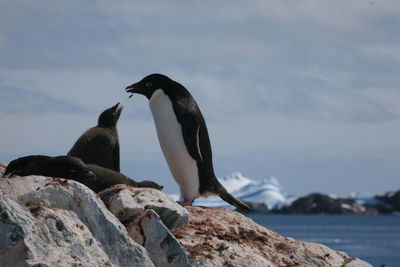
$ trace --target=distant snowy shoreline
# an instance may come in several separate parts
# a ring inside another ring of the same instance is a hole
[[[315,193],[302,197],[296,197],[288,195],[276,177],[264,178],[260,180],[254,180],[249,178],[238,172],[234,172],[218,180],[226,187],[226,189],[237,198],[251,205],[255,212],[297,213],[388,213],[400,211],[400,191],[387,193],[381,196],[375,196],[371,194],[360,193],[362,194],[350,193],[348,198],[344,198],[338,197],[332,194],[327,195]],[[213,196],[206,198],[200,198],[195,201],[193,205],[210,207],[215,208],[224,208],[233,209],[235,208],[218,197]],[[169,194],[173,199],[178,200],[179,194]]]

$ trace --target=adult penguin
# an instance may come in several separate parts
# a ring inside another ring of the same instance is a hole
[[[147,76],[140,81],[131,85],[126,88],[126,92],[142,94],[148,98],[151,111],[153,116],[160,145],[171,172],[176,181],[180,187],[182,205],[191,205],[196,198],[203,196],[217,195],[227,202],[241,209],[250,210],[247,205],[230,194],[217,179],[213,169],[211,145],[205,121],[199,108],[196,102],[189,92],[184,86],[162,74],[152,74]]]
[[[116,125],[123,109],[118,102],[117,104],[101,113],[98,119],[98,123],[96,127],[93,127],[84,132],[75,143],[68,153],[68,156],[77,157],[81,159],[87,164],[95,164],[105,168],[111,169],[120,172],[120,156],[119,139]]]

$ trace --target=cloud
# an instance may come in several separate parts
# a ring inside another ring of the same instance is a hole
[[[131,82],[131,78],[116,73],[111,70],[87,70],[81,71],[56,69],[52,70],[45,70],[23,69],[14,70],[10,69],[0,69],[1,88],[18,88],[32,94],[37,94],[43,96],[47,96],[52,99],[58,99],[75,105],[71,109],[75,106],[78,110],[86,109],[92,112],[109,106],[113,103],[120,102],[126,100],[128,96],[124,90],[125,86]]]
[[[308,0],[292,2],[290,1],[261,1],[257,1],[260,10],[265,16],[272,17],[278,20],[293,23],[305,22],[309,23],[318,24],[325,27],[338,28],[345,30],[353,30],[360,26],[363,27],[370,21],[384,17],[397,16],[400,12],[400,6],[397,1],[393,0],[379,1],[366,1],[360,0],[350,1],[342,0],[328,3],[324,3],[317,0]]]
[[[84,114],[74,114],[68,115],[52,112],[35,115],[28,113],[0,113],[0,119],[2,126],[1,136],[2,142],[2,149],[1,153],[4,155],[27,155],[34,154],[57,155],[65,155],[75,140],[85,130],[91,126],[95,126],[97,122],[97,118],[93,116],[88,116]]]
[[[0,33],[0,48],[2,48],[6,46],[7,44],[7,39],[5,35],[5,34]]]
[[[367,123],[352,124],[337,122],[302,120],[289,118],[279,115],[260,115],[245,116],[237,117],[230,121],[210,124],[210,134],[212,138],[216,154],[229,155],[238,155],[238,151],[249,154],[253,153],[258,154],[266,153],[270,155],[281,155],[285,154],[285,157],[302,158],[302,154],[308,157],[333,157],[353,159],[368,154],[378,155],[382,157],[388,156],[381,151],[398,150],[400,147],[395,144],[395,140],[400,132],[400,121],[387,122],[379,124]],[[379,141],[376,140],[379,135]]]
[[[400,62],[400,45],[382,44],[374,45],[366,46],[362,48],[362,54],[363,52],[366,56],[381,57],[385,59],[397,62]]]
[[[399,121],[400,110],[396,100],[400,97],[398,70],[400,66],[397,32],[400,24],[400,5],[395,1],[339,1],[324,3],[315,0],[291,1],[204,1],[200,2],[180,1],[176,2],[156,1],[94,1],[82,3],[75,1],[56,2],[41,0],[37,1],[8,1],[0,4],[0,81],[1,99],[0,118],[2,125],[7,125],[0,133],[0,137],[5,145],[1,156],[32,153],[63,154],[83,131],[96,123],[98,114],[118,101],[126,104],[119,125],[124,165],[133,174],[169,177],[160,151],[147,101],[144,97],[138,96],[128,101],[124,87],[154,72],[164,73],[187,87],[196,99],[208,123],[217,166],[223,166],[224,171],[240,166],[260,174],[284,173],[285,161],[299,167],[290,174],[306,176],[309,166],[320,163],[331,170],[348,159],[371,165],[366,156],[379,156],[382,161],[397,159],[400,151],[396,144],[400,128]],[[309,179],[314,181],[325,175],[321,166]],[[375,170],[385,170],[381,163]],[[281,169],[274,169],[274,164],[280,165]]]
[[[58,98],[52,97],[42,93],[30,90],[19,88],[3,86],[0,86],[1,95],[0,102],[0,112],[5,114],[16,113],[25,113],[33,115],[47,113],[83,113],[87,111],[85,108],[63,100]]]

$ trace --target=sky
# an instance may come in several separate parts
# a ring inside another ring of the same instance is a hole
[[[151,73],[162,73],[184,85],[194,96],[206,120],[211,140],[216,174],[221,177],[238,170],[255,180],[271,176],[277,177],[288,193],[301,196],[312,192],[332,193],[345,196],[351,192],[381,193],[400,189],[400,54],[400,2],[396,0],[367,1],[265,0],[238,1],[234,0],[210,1],[100,1],[0,0],[0,162],[8,162],[18,157],[34,154],[65,155],[80,135],[87,129],[96,125],[98,114],[120,101],[125,106],[118,124],[121,148],[121,172],[137,180],[150,179],[164,185],[167,193],[178,193],[178,188],[170,174],[159,146],[147,99],[139,95],[128,100],[124,88]]]

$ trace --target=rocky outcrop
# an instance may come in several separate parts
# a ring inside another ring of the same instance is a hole
[[[186,224],[188,220],[188,211],[170,198],[165,194],[157,190],[148,188],[135,188],[120,184],[107,189],[99,193],[99,195],[111,212],[123,223],[130,222],[143,215],[145,211],[150,209],[155,211],[160,217],[162,221],[169,229],[173,229],[183,224]]]
[[[140,221],[140,226],[142,230],[144,238],[144,242],[143,246],[145,247],[149,254],[149,255],[156,266],[164,266],[166,267],[171,266],[175,266],[184,267],[190,265],[188,259],[186,252],[177,240],[168,229],[161,221],[159,215],[152,210],[148,210],[142,217]]]
[[[378,196],[377,199],[383,202],[387,205],[389,206],[388,209],[392,209],[393,211],[400,212],[400,189],[399,191],[389,192],[381,196]]]
[[[372,197],[366,200],[359,200],[352,198],[331,197],[331,196],[319,193],[313,193],[303,197],[298,198],[289,204],[278,208],[270,209],[263,203],[257,203],[245,202],[251,208],[253,213],[274,213],[297,214],[386,214],[398,211],[400,211],[400,191],[396,192],[391,192],[381,196]]]
[[[173,233],[182,244],[189,254],[189,258],[195,260],[198,266],[316,266],[342,266],[354,261],[344,253],[332,250],[327,247],[320,244],[297,241],[280,235],[257,224],[249,218],[230,210],[224,209],[215,209],[200,207],[187,207],[189,211],[189,223],[177,229],[173,230]]]
[[[352,259],[344,253],[332,250],[320,244],[301,242],[284,237],[257,224],[239,213],[224,209],[213,209],[201,207],[192,207],[182,208],[160,191],[151,189],[135,188],[124,185],[118,185],[100,192],[101,199],[87,187],[75,181],[38,176],[0,178],[0,262],[0,266],[177,266],[343,266],[350,267],[371,266],[364,262]],[[0,165],[0,173],[4,169]]]
[[[59,209],[57,210],[44,207],[31,207],[27,210],[16,202],[2,194],[0,197],[1,223],[0,233],[2,237],[2,241],[0,241],[0,262],[1,266],[36,266],[40,264],[45,266],[68,265],[81,264],[87,266],[112,266],[110,259],[101,245],[94,237],[86,225],[82,223],[76,215],[65,210]]]
[[[144,248],[136,243],[129,237],[125,228],[107,209],[101,200],[97,197],[95,193],[86,187],[74,181],[37,176],[7,178],[0,178],[0,232],[2,237],[0,241],[0,266],[40,266],[69,266],[73,265],[94,266],[154,266]]]
[[[135,188],[120,184],[102,191],[99,195],[111,212],[126,226],[129,236],[137,243],[143,246],[147,251],[155,266],[189,266],[187,254],[184,249],[172,234],[169,229],[173,229],[187,223],[188,219],[188,211],[163,193],[154,189]]]
[[[314,193],[307,196],[299,198],[296,200],[289,206],[282,209],[282,212],[287,213],[324,213],[337,214],[360,213],[364,213],[368,210],[362,205],[357,203],[352,199],[338,198],[333,198],[322,194]]]

